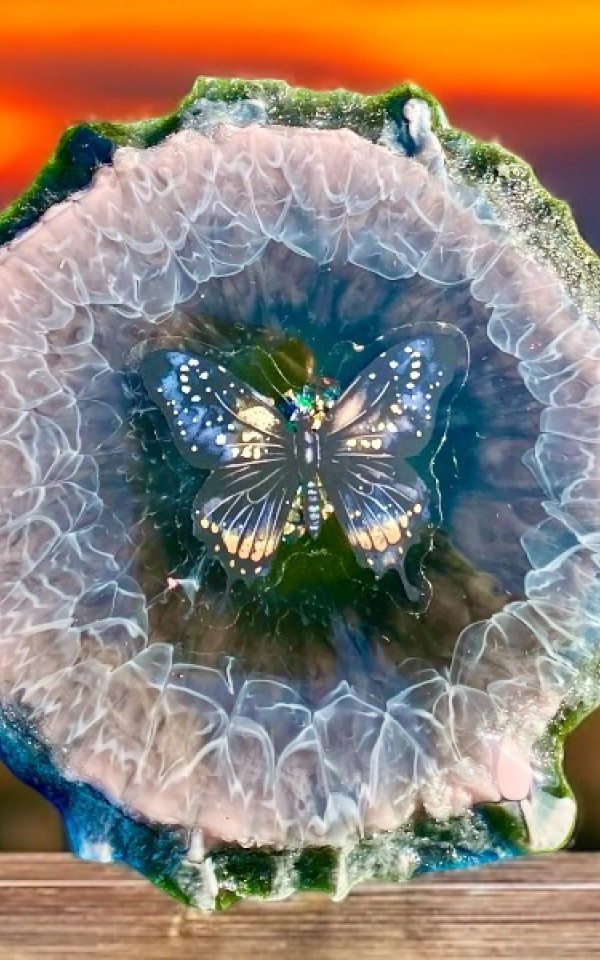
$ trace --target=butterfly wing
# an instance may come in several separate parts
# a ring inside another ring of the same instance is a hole
[[[293,435],[287,431],[285,421],[269,399],[259,394],[221,365],[207,358],[178,351],[158,350],[149,352],[142,361],[141,373],[145,388],[167,419],[177,448],[186,461],[196,469],[211,471],[196,497],[194,504],[194,533],[205,545],[209,554],[221,562],[232,578],[249,581],[268,571],[271,559],[279,542],[298,484]]]
[[[320,474],[328,496],[359,560],[379,574],[394,566],[403,577],[406,552],[429,517],[427,486],[406,459],[419,453],[431,439],[442,394],[453,378],[466,346],[459,332],[443,332],[436,326],[435,331],[399,341],[380,354],[344,391],[322,429]]]
[[[194,502],[194,532],[205,544],[210,555],[219,559],[230,576],[248,582],[268,572],[274,554],[279,543],[295,492],[294,475],[289,462],[273,459],[262,462],[232,463],[215,469],[204,483]]]

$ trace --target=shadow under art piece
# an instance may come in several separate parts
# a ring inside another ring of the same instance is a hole
[[[572,830],[576,807],[561,767],[563,736],[600,700],[597,676],[600,623],[600,265],[579,237],[566,207],[547,195],[521,160],[452,128],[432,97],[409,83],[376,97],[291,89],[282,83],[201,80],[173,115],[127,126],[88,124],[69,130],[35,184],[0,217],[0,753],[12,770],[59,806],[73,850],[84,858],[124,860],[183,901],[211,909],[247,896],[280,898],[306,888],[338,897],[366,878],[395,879],[563,846]]]

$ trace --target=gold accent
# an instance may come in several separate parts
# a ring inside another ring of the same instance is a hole
[[[391,545],[398,543],[401,538],[401,531],[396,522],[389,516],[383,523],[383,529],[388,542]]]
[[[387,548],[388,544],[382,530],[378,527],[372,526],[369,531],[370,536],[377,551],[382,552]]]
[[[267,432],[272,431],[277,424],[279,422],[272,412],[262,406],[257,405],[238,410],[238,416],[240,420],[257,430]]]
[[[227,550],[231,554],[237,553],[237,549],[240,538],[239,535],[234,533],[230,531],[224,531],[222,535],[223,542]]]
[[[363,529],[359,528],[357,532],[357,538],[360,545],[363,550],[368,550],[372,549],[373,545],[371,540],[367,532]]]
[[[275,550],[277,546],[278,540],[273,534],[267,541],[265,545],[264,554],[266,556],[270,556]]]
[[[242,541],[238,549],[238,556],[242,559],[247,559],[250,555],[253,545],[253,535],[246,535]]]

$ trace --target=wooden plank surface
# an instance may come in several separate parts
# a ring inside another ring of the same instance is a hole
[[[304,895],[276,903],[246,901],[224,913],[207,915],[180,906],[125,867],[84,863],[62,854],[30,855],[0,855],[0,959],[5,960],[30,960],[34,958],[154,960],[270,960],[275,957],[290,960],[457,960],[498,958],[584,960],[600,956],[600,854],[565,853],[496,865],[485,869],[419,878],[405,886],[373,885],[359,889],[339,904],[317,895]]]

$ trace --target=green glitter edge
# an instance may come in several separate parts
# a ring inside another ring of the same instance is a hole
[[[402,108],[411,97],[424,100],[431,109],[432,127],[442,146],[450,178],[478,189],[527,254],[552,267],[577,306],[597,319],[600,296],[600,260],[580,235],[568,205],[543,189],[529,164],[496,143],[487,143],[449,125],[439,101],[415,83],[405,82],[377,95],[364,95],[341,89],[324,92],[292,87],[280,80],[253,80],[200,77],[174,111],[156,118],[128,123],[83,122],[66,129],[55,151],[31,185],[0,213],[0,247],[34,225],[49,208],[89,185],[96,170],[110,160],[116,147],[149,148],[186,126],[183,115],[200,99],[231,104],[247,100],[261,100],[269,123],[323,129],[348,129],[376,143],[390,121],[402,124]],[[552,795],[573,797],[562,767],[564,740],[600,703],[600,656],[588,675],[596,689],[593,697],[563,708],[551,723],[540,743],[549,759],[557,784]],[[501,804],[480,807],[491,827],[502,822],[504,837],[514,848],[514,853],[527,852],[526,829],[521,819],[512,816]],[[225,906],[246,895],[269,896],[262,880],[256,879],[241,893],[220,885],[216,903]],[[304,885],[302,870],[296,873],[297,889],[331,889],[323,870],[310,866],[321,879]],[[330,857],[331,847],[301,852],[296,862],[312,864],[314,858]],[[95,141],[95,155],[76,156],[87,136]],[[280,857],[274,853],[258,849],[246,852],[249,865],[254,856]],[[219,864],[229,851],[242,849],[230,846],[211,856]],[[168,882],[170,894],[176,895],[177,884]],[[361,850],[374,841],[363,841],[356,849]],[[189,900],[182,890],[179,897]]]

